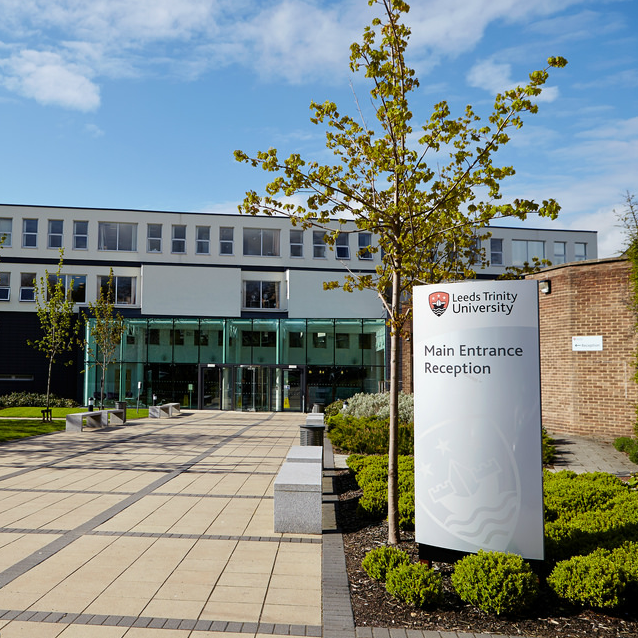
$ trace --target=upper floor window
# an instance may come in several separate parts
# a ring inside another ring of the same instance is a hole
[[[280,308],[280,282],[272,281],[244,281],[244,308],[250,308],[261,309],[276,308]]]
[[[313,231],[313,258],[320,259],[326,258],[326,245],[324,240],[326,233],[323,231]]]
[[[23,219],[23,225],[22,246],[23,248],[30,247],[37,247],[38,219]]]
[[[48,220],[48,248],[61,248],[63,245],[63,220]]]
[[[368,260],[372,260],[372,252],[370,251],[370,247],[372,243],[372,233],[358,233],[358,255],[359,259]]]
[[[500,266],[504,264],[503,255],[503,240],[499,238],[490,238],[490,263],[493,267],[494,265]]]
[[[60,276],[65,294],[66,297],[77,303],[81,304],[86,302],[86,275],[72,275],[66,274]],[[49,291],[56,286],[58,280],[57,276],[54,274],[49,276],[48,281]]]
[[[340,233],[336,239],[336,255],[337,259],[342,260],[350,260],[349,234],[344,233]]]
[[[219,236],[220,246],[219,250],[221,255],[234,255],[234,227],[220,227],[219,232]]]
[[[278,229],[265,229],[245,228],[243,234],[243,255],[280,256],[280,238]]]
[[[0,218],[0,246],[8,247],[12,246],[12,218]]]
[[[30,302],[35,301],[35,285],[36,273],[21,273],[20,296],[20,301],[28,301]]]
[[[196,226],[196,254],[210,254],[210,226]]]
[[[10,301],[10,272],[0,272],[0,301]]]
[[[482,264],[483,257],[482,246],[482,240],[477,236],[474,240],[473,244],[470,248],[470,255],[471,263],[475,265]]]
[[[101,293],[110,298],[111,302],[117,305],[134,305],[136,302],[136,278],[127,276],[113,276],[113,284],[109,294],[109,276],[98,276],[98,287]]]
[[[554,251],[553,260],[552,260],[554,264],[564,264],[566,261],[566,242],[554,242]]]
[[[303,230],[292,229],[288,232],[290,233],[290,257],[303,257]]]
[[[162,249],[162,224],[147,224],[147,252],[154,252],[161,253]]]
[[[512,240],[512,263],[516,266],[521,266],[526,263],[531,264],[535,258],[540,259],[545,259],[545,242],[536,240]]]
[[[171,252],[181,254],[186,253],[186,225],[172,225],[172,235]]]
[[[88,221],[74,221],[73,232],[73,249],[80,250],[84,250],[88,249]]]
[[[137,224],[132,223],[114,222],[99,222],[98,233],[98,250],[127,251],[137,251]]]
[[[583,242],[575,242],[574,247],[574,255],[575,261],[582,261],[587,259],[587,244]]]

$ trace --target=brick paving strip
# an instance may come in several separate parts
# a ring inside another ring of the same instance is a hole
[[[62,535],[0,573],[0,589],[26,573],[84,536],[91,535],[224,540],[319,544],[323,541],[319,538],[251,536],[99,531],[95,529],[150,494],[155,496],[165,494],[156,490],[180,475],[189,472],[191,468],[252,429],[272,419],[275,415],[271,414],[265,418],[240,428],[237,432],[221,438],[219,442],[185,462],[135,493],[121,492],[111,492],[119,495],[130,494],[125,499],[100,513],[76,528],[69,530],[0,528],[0,533],[41,534]],[[29,610],[0,610],[0,621],[9,621],[43,623],[54,623],[68,625],[90,625],[197,631],[321,637],[323,632],[320,626],[296,624],[228,621],[224,620],[162,618],[146,616],[124,616],[81,613],[70,613]],[[113,445],[107,442],[42,464],[25,467],[0,477],[0,481],[54,466],[69,460],[98,452]],[[180,494],[180,496],[204,498],[252,498],[273,499],[268,496],[191,494]],[[19,491],[64,493],[73,492],[69,490],[19,490],[0,487],[0,491]],[[146,432],[122,439],[117,443],[124,443],[150,434]],[[252,475],[275,475],[267,472],[243,472]],[[157,429],[152,433],[175,427],[171,424]],[[122,469],[106,466],[99,469]],[[97,494],[104,493],[99,491],[91,491]]]

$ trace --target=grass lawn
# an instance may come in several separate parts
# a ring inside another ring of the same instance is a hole
[[[41,407],[18,407],[14,408],[0,408],[0,419],[9,418],[15,418],[20,417],[27,418],[42,419]],[[67,414],[87,411],[86,407],[70,408],[54,408],[52,410],[52,415],[54,419],[64,419]],[[127,419],[130,420],[137,418],[148,418],[148,408],[141,408],[138,413],[135,408],[128,407],[127,412]]]
[[[4,419],[0,421],[0,443],[11,440],[34,436],[59,431],[65,429],[65,422],[61,420],[50,423],[43,423],[39,420],[18,420]]]

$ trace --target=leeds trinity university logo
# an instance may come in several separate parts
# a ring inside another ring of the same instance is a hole
[[[448,306],[449,300],[449,294],[444,292],[434,292],[429,295],[429,304],[432,311],[435,315],[440,316],[444,313]]]

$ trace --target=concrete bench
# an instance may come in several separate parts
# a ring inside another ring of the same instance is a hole
[[[156,406],[149,406],[149,418],[168,418],[180,413],[180,403],[168,403]]]
[[[323,446],[303,446],[299,445],[297,446],[293,446],[289,451],[286,458],[286,462],[313,463],[317,463],[321,464],[323,459]]]
[[[286,461],[282,466],[274,482],[274,533],[322,534],[322,464],[317,462],[290,462]]]
[[[82,432],[84,423],[89,427],[97,428],[106,427],[110,424],[117,425],[124,424],[125,420],[124,410],[118,409],[108,409],[88,412],[67,414],[66,419],[66,431]]]

